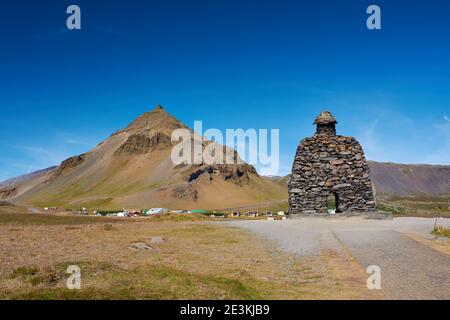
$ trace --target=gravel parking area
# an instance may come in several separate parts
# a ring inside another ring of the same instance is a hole
[[[320,254],[324,250],[331,249],[337,251],[347,249],[364,269],[371,265],[378,265],[381,269],[381,283],[383,294],[390,299],[450,299],[450,256],[446,255],[412,239],[409,234],[428,239],[435,238],[431,233],[436,219],[424,218],[397,218],[390,220],[372,220],[355,217],[351,218],[326,218],[312,217],[310,218],[295,218],[282,221],[251,220],[230,222],[230,224],[250,230],[278,243],[286,251],[305,256]],[[438,224],[443,226],[450,227],[450,219],[439,219]]]

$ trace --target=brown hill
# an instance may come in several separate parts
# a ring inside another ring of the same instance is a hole
[[[404,164],[388,163],[384,163],[369,161],[372,180],[375,186],[376,194],[380,196],[385,195],[389,195],[406,196],[411,195],[446,196],[450,196],[450,166],[440,165]]]
[[[47,206],[85,207],[103,209],[130,207],[134,208],[157,207],[167,207],[181,209],[215,209],[256,204],[262,201],[278,201],[286,198],[286,190],[280,186],[259,176],[254,168],[248,164],[232,165],[209,165],[205,164],[193,165],[175,165],[170,158],[172,147],[171,134],[174,129],[187,127],[165,111],[161,106],[140,116],[124,129],[117,132],[85,154],[74,156],[62,162],[59,166],[22,180],[18,183],[11,183],[0,187],[0,199],[28,205]]]
[[[55,166],[33,172],[32,173],[9,179],[0,183],[0,199],[12,199],[19,196],[33,187],[38,184],[46,180],[48,173],[58,168]]]

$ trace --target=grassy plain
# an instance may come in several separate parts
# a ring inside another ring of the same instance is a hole
[[[113,218],[33,214],[13,211],[18,209],[2,207],[0,214],[0,299],[334,299],[376,299],[380,297],[365,288],[366,274],[350,255],[338,255],[331,250],[316,256],[299,258],[280,251],[277,245],[239,228],[230,227],[201,215],[168,215],[155,218],[118,219]],[[81,269],[81,290],[68,290],[65,285],[68,277],[66,270],[69,265],[78,265]],[[143,249],[132,248],[133,244],[140,244]]]

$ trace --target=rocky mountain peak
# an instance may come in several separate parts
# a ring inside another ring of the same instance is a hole
[[[149,131],[159,132],[164,133],[170,136],[173,130],[180,128],[186,128],[186,126],[174,117],[167,112],[161,105],[157,105],[152,111],[146,112],[137,118],[129,124],[125,131],[132,131],[133,133]]]

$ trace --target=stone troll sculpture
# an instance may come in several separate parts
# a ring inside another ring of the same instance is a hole
[[[324,111],[316,118],[314,124],[318,127],[314,136],[303,139],[298,146],[289,182],[289,214],[327,214],[327,200],[331,196],[335,201],[336,213],[343,213],[374,212],[376,205],[368,166],[361,146],[355,138],[336,135],[336,127],[337,121],[329,111]]]

